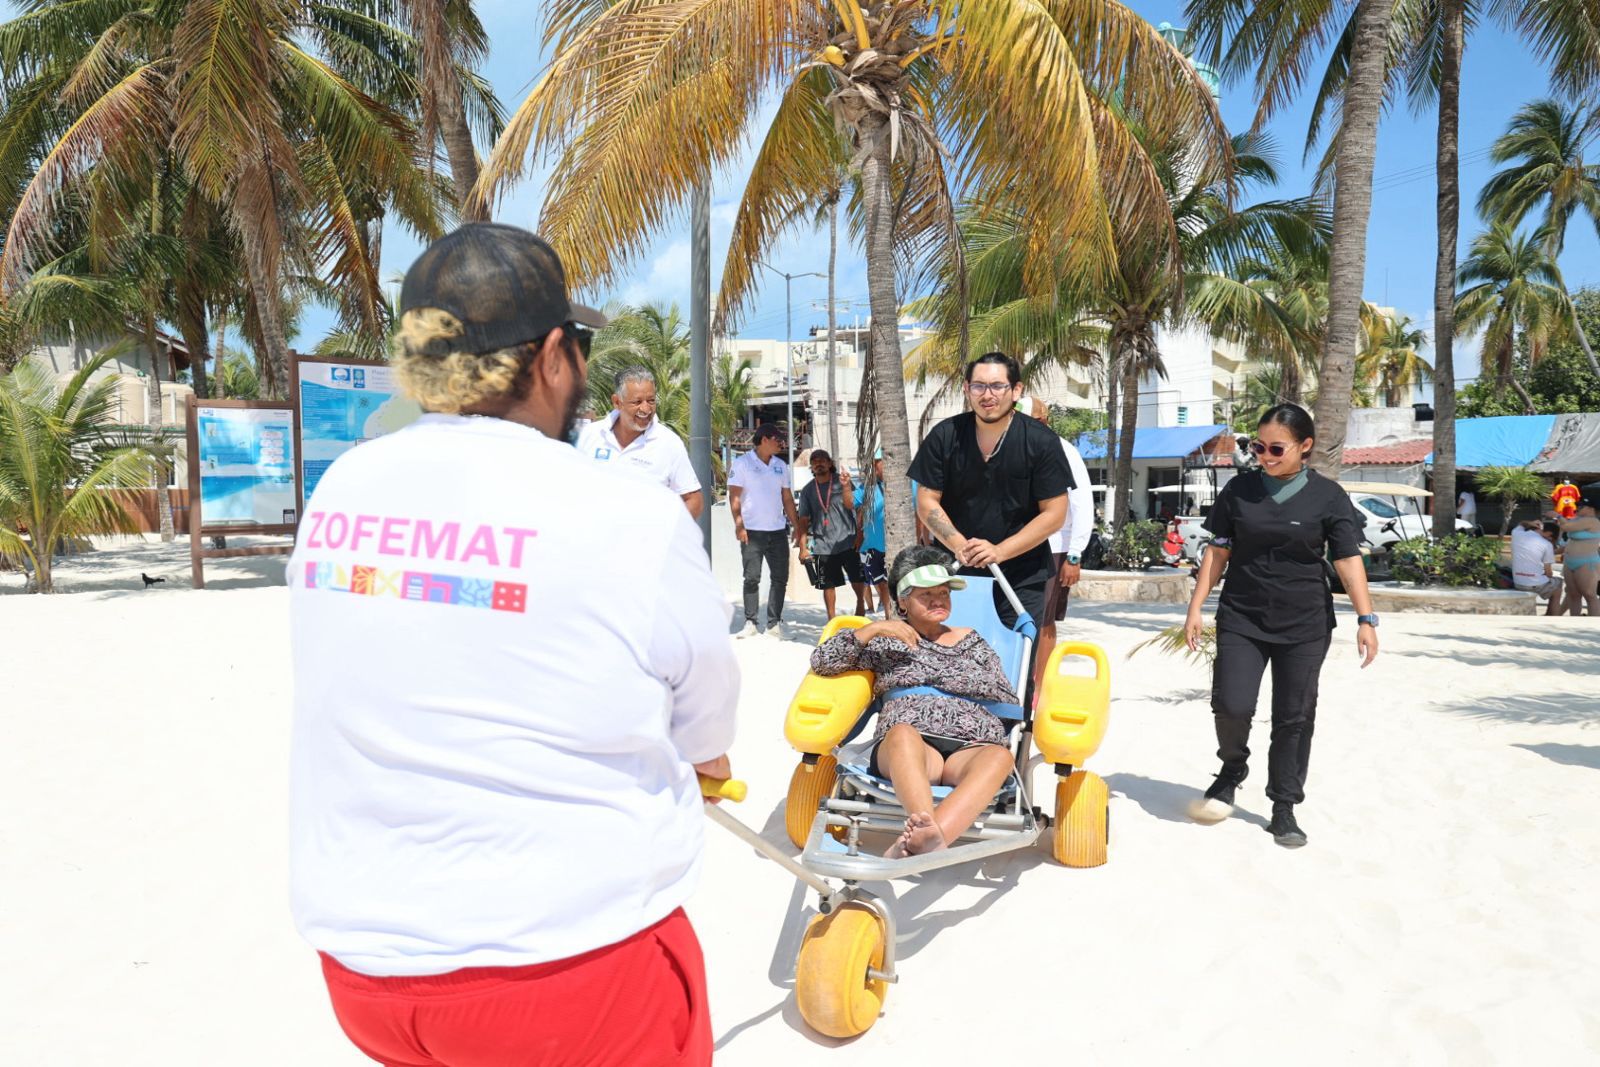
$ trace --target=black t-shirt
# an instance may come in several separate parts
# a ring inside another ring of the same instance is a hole
[[[942,508],[963,537],[978,538],[997,544],[1019,532],[1040,513],[1040,502],[1065,495],[1075,484],[1058,437],[1047,425],[1021,413],[1016,413],[996,454],[986,462],[976,442],[976,414],[965,412],[941,421],[928,435],[910,466],[910,477],[920,485],[942,492]],[[1012,582],[1032,580],[1052,570],[1052,560],[1047,540],[1028,552],[1001,565],[1003,571]]]
[[[1259,470],[1238,475],[1225,486],[1204,525],[1220,543],[1227,539],[1231,554],[1217,618],[1217,628],[1273,643],[1300,643],[1324,638],[1336,625],[1325,559],[1339,560],[1359,555],[1362,521],[1342,486],[1309,470],[1306,485],[1281,505],[1273,500]]]

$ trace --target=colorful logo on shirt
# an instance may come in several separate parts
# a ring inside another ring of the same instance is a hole
[[[395,569],[386,569],[358,564],[350,566],[321,562],[306,562],[305,567],[305,588],[337,592],[525,614],[527,603],[527,586],[523,583],[513,583],[443,574]]]
[[[608,461],[611,457],[613,450],[608,447],[602,446],[597,446],[594,451],[594,459],[601,461]]]

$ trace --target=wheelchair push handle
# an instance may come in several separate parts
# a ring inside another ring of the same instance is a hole
[[[747,795],[747,783],[737,779],[716,779],[703,775],[698,775],[699,783],[703,797],[725,799],[736,803],[744,801]]]
[[[988,569],[1016,613],[1019,619],[1028,614],[998,564],[992,563],[988,565]]]

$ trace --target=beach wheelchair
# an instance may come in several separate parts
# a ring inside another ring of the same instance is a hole
[[[796,1002],[807,1024],[825,1036],[857,1036],[875,1024],[890,984],[895,982],[895,922],[889,907],[860,884],[896,880],[1033,846],[1048,833],[1053,857],[1067,867],[1094,867],[1106,862],[1108,839],[1108,789],[1101,777],[1080,768],[1103,741],[1109,714],[1109,666],[1103,649],[1089,643],[1063,642],[1051,653],[1033,714],[1016,705],[989,705],[1007,725],[1014,762],[1013,772],[978,820],[944,850],[890,859],[861,844],[862,833],[899,835],[907,817],[888,780],[869,773],[871,742],[859,741],[879,709],[869,672],[858,671],[827,678],[808,672],[787,712],[785,738],[803,755],[792,776],[785,804],[785,829],[802,854],[795,859],[719,808],[708,808],[711,816],[818,893],[818,913],[805,931],[796,966]],[[996,566],[992,578],[966,577],[966,589],[953,591],[950,627],[972,627],[997,651],[1016,692],[1026,695],[1037,629]],[[1051,816],[1030,802],[1029,773],[1036,764],[1033,750],[1057,771],[1055,809]],[[996,583],[1018,614],[1014,627],[1002,626],[993,604]],[[830,620],[820,640],[869,623],[864,617],[844,616]],[[1061,674],[1061,664],[1070,660],[1083,672]],[[952,787],[934,785],[936,802],[949,794]]]

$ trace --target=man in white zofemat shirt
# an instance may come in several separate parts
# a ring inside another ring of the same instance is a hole
[[[1039,639],[1035,662],[1035,689],[1041,679],[1045,664],[1056,644],[1058,623],[1064,620],[1072,589],[1080,579],[1082,555],[1094,530],[1093,498],[1088,471],[1080,453],[1072,443],[1063,438],[1060,442],[1075,484],[1068,492],[1068,515],[1063,527],[1048,538],[1055,570],[1046,591],[1044,617],[1039,620]],[[1031,416],[1042,422],[1048,422],[1048,408],[1042,400],[1034,398],[1030,401],[1019,401],[1019,408],[1027,402]]]
[[[631,366],[617,373],[612,398],[613,410],[603,418],[588,423],[580,432],[576,446],[580,454],[598,462],[611,463],[664,486],[682,499],[691,516],[698,519],[704,505],[702,486],[692,467],[685,445],[672,429],[662,424],[657,414],[657,384],[652,373],[644,366]]]
[[[291,780],[291,899],[296,926],[319,954],[336,1016],[353,1043],[378,1062],[456,1067],[581,1057],[586,1064],[704,1067],[712,1056],[701,950],[682,908],[699,878],[704,817],[696,772],[726,778],[740,675],[726,629],[732,612],[712,576],[697,527],[675,495],[580,456],[566,441],[584,389],[589,330],[605,317],[569,301],[560,261],[546,243],[516,227],[472,223],[432,244],[406,274],[394,367],[400,384],[429,413],[402,431],[364,444],[333,463],[309,503],[289,572],[295,711]]]

